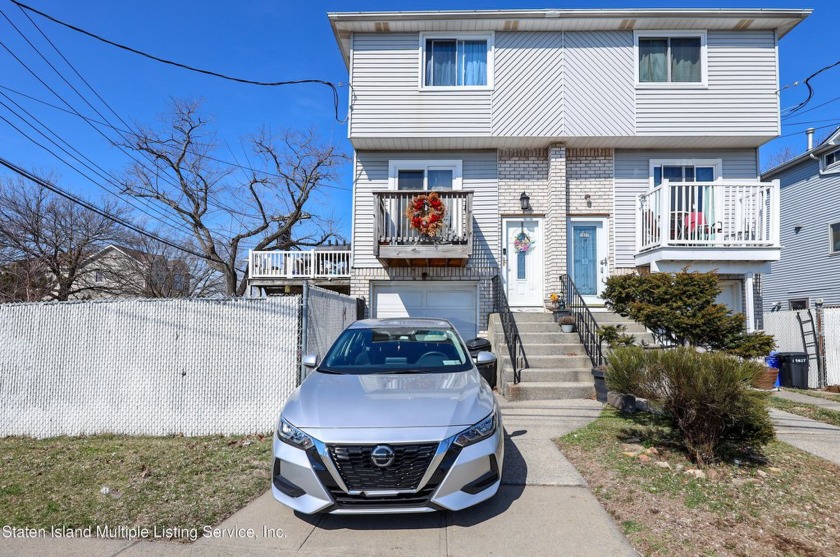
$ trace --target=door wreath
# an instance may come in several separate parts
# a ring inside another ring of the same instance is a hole
[[[528,252],[532,246],[532,241],[530,237],[522,230],[514,239],[514,248],[517,252],[524,253]]]
[[[415,196],[406,210],[406,215],[409,220],[410,225],[422,235],[427,236],[435,236],[438,232],[444,228],[444,218],[446,209],[438,193],[433,192],[427,195],[423,194]]]

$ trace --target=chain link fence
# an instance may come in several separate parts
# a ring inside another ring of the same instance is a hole
[[[302,346],[304,354],[318,354],[320,358],[324,357],[327,351],[341,332],[358,318],[359,308],[358,299],[322,288],[305,284],[303,293]],[[301,369],[301,378],[305,377],[306,369]]]
[[[297,335],[301,303],[300,296],[264,299],[96,301],[0,305],[0,434],[40,437],[107,433],[157,435],[245,434],[272,430],[282,404],[296,386],[298,363]]]

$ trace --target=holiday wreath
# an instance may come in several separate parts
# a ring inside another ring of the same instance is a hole
[[[411,201],[406,210],[406,215],[409,220],[411,226],[423,235],[434,236],[444,227],[444,223],[443,219],[445,215],[446,209],[438,193],[434,192],[427,195],[423,194],[415,196]]]
[[[514,247],[517,252],[526,253],[529,251],[532,245],[532,241],[530,237],[523,231],[515,237],[514,242]]]

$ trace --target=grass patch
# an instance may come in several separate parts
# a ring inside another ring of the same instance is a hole
[[[787,387],[783,390],[804,395],[810,396],[827,400],[840,403],[840,393],[836,393],[819,390],[801,389],[789,388]]]
[[[779,442],[770,442],[759,455],[745,451],[719,464],[701,469],[706,478],[697,478],[685,472],[697,469],[679,446],[666,422],[649,414],[623,416],[608,407],[597,421],[556,441],[558,446],[586,479],[598,499],[611,514],[637,549],[645,555],[679,556],[700,555],[834,555],[840,544],[840,505],[835,486],[840,467]],[[624,455],[633,444],[648,450],[647,461]]]
[[[268,489],[270,477],[271,436],[141,437],[101,435],[86,437],[59,437],[46,439],[0,438],[0,524],[18,527],[39,528],[63,527],[74,528],[103,525],[155,528],[200,528],[218,523]]]
[[[828,424],[840,427],[840,412],[805,403],[797,402],[775,397],[771,397],[769,403],[772,407],[794,414]]]

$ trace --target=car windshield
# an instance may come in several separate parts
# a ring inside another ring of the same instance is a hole
[[[334,343],[319,367],[319,371],[330,373],[357,374],[412,373],[445,373],[465,371],[473,367],[469,354],[457,335],[453,330],[433,328],[391,327],[349,329],[345,330]]]

